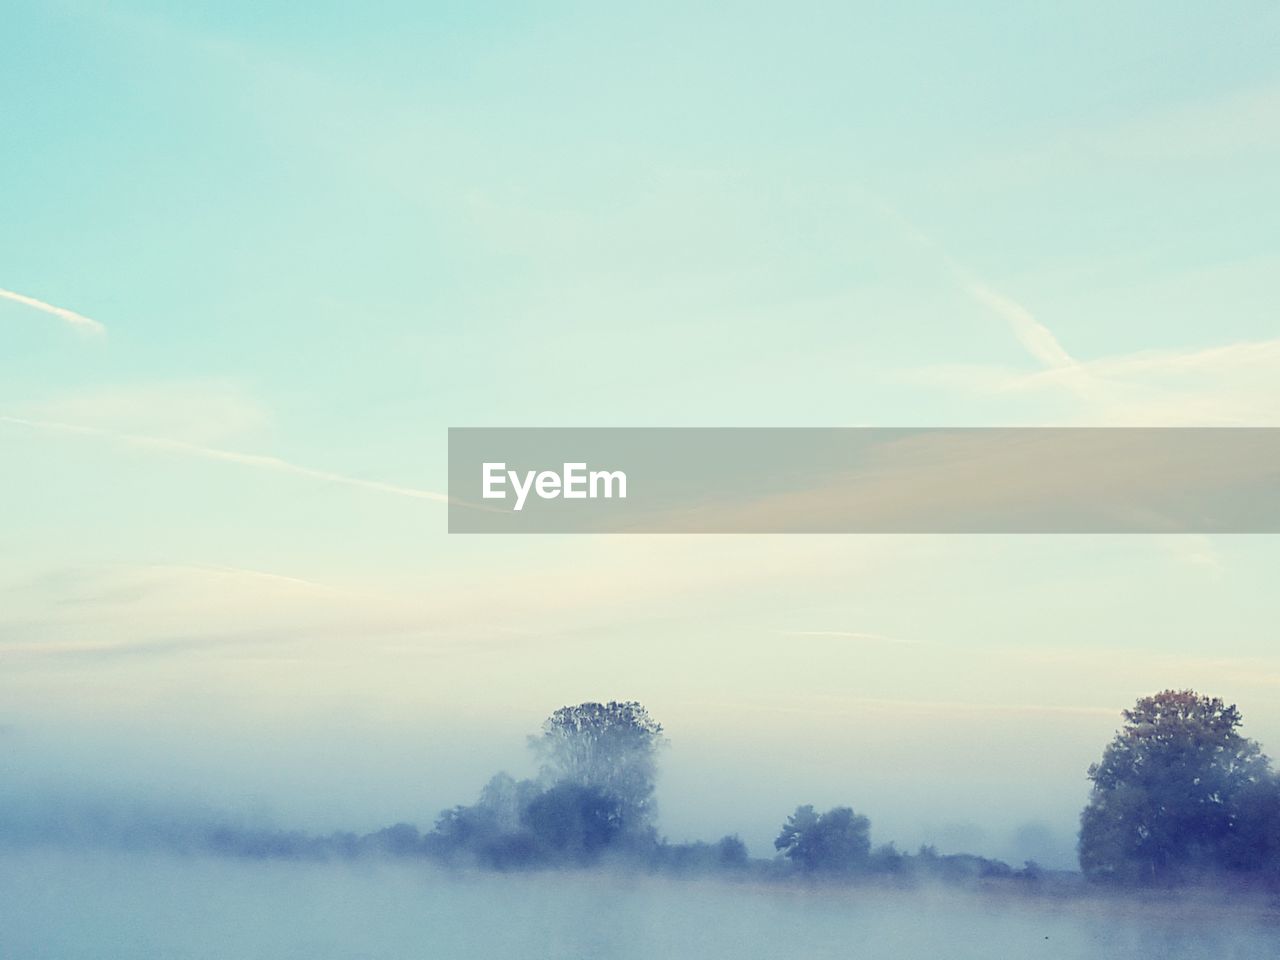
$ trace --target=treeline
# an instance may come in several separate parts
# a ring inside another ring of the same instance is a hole
[[[890,844],[872,847],[870,820],[844,805],[823,812],[801,805],[781,824],[771,857],[754,859],[736,834],[712,842],[670,843],[657,833],[653,800],[659,753],[668,744],[661,725],[637,702],[582,703],[556,710],[529,741],[538,761],[537,775],[521,781],[501,772],[490,779],[474,803],[443,810],[428,831],[404,822],[369,834],[337,833],[326,835],[254,829],[215,820],[125,816],[108,808],[59,813],[43,804],[24,819],[11,808],[0,822],[0,841],[93,843],[250,857],[295,859],[397,857],[451,866],[506,870],[609,865],[683,875],[714,873],[765,879],[800,877],[838,881],[878,878],[904,882],[926,879],[962,882],[997,878],[1037,884],[1046,876],[1033,862],[1020,867],[970,854],[941,855],[929,846],[908,854]],[[1082,875],[1090,881],[1133,886],[1207,881],[1280,888],[1280,781],[1258,745],[1240,734],[1241,717],[1236,707],[1191,691],[1163,691],[1123,711],[1124,724],[1087,774],[1094,787],[1081,819],[1078,849]]]
[[[530,741],[541,762],[537,779],[517,781],[501,773],[488,783],[476,804],[445,811],[430,832],[405,848],[445,862],[470,862],[499,869],[593,863],[610,858],[678,872],[737,870],[772,876],[937,878],[956,880],[991,878],[1039,879],[1044,873],[1032,862],[1017,870],[999,861],[966,854],[943,856],[928,847],[909,855],[890,845],[872,848],[869,819],[844,806],[819,813],[811,806],[799,806],[779,829],[773,859],[752,860],[736,835],[712,843],[670,844],[659,839],[653,824],[653,794],[658,752],[666,743],[662,728],[638,702],[586,703],[557,710]],[[1280,888],[1280,781],[1258,744],[1240,734],[1242,719],[1237,707],[1190,690],[1169,690],[1141,699],[1123,714],[1124,724],[1086,774],[1094,787],[1081,819],[1078,850],[1082,874],[1091,881],[1136,885],[1223,881]]]
[[[714,842],[670,843],[660,838],[654,824],[654,794],[658,754],[667,743],[662,727],[640,703],[634,702],[582,703],[557,709],[529,741],[540,763],[537,777],[518,781],[501,772],[484,786],[476,803],[443,811],[428,834],[403,824],[382,833],[375,842],[398,856],[421,856],[438,862],[503,870],[607,864],[682,875],[715,873],[762,878],[803,875],[833,879],[872,876],[912,879],[925,877],[959,881],[988,877],[1038,877],[1034,864],[1017,871],[1005,863],[971,855],[942,856],[930,847],[911,855],[897,851],[892,844],[871,849],[869,820],[842,806],[819,814],[810,806],[799,807],[780,829],[774,859],[752,859],[744,842],[734,834]]]
[[[428,832],[405,822],[362,836],[342,832],[323,837],[291,832],[246,830],[223,825],[181,835],[185,849],[201,848],[220,854],[256,858],[354,858],[373,856],[415,859],[447,866],[510,870],[606,865],[683,876],[716,874],[761,880],[800,876],[833,881],[875,877],[903,882],[927,879],[960,882],[992,878],[1038,880],[1042,872],[1032,863],[1017,870],[1003,862],[968,854],[942,855],[929,846],[909,854],[889,844],[872,848],[869,819],[844,806],[819,813],[811,806],[799,806],[780,828],[773,857],[753,859],[741,838],[729,834],[714,842],[671,843],[660,837],[655,826],[654,794],[658,755],[667,742],[661,725],[637,702],[583,703],[558,709],[528,741],[538,760],[538,775],[521,781],[501,772],[490,779],[474,803],[444,810]]]

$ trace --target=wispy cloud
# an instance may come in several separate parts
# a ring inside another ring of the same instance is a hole
[[[1026,372],[993,366],[932,366],[912,372],[909,377],[945,383],[956,388],[984,393],[1065,391],[1080,403],[1070,422],[1114,426],[1264,426],[1280,420],[1280,339],[1232,343],[1199,348],[1145,351],[1086,360],[1076,359],[1031,309],[966,268],[947,250],[894,207],[878,197],[866,200],[910,243],[926,250],[960,292],[1004,321],[1015,338],[1040,369]]]
[[[990,309],[1008,323],[1013,334],[1030,355],[1046,367],[1057,370],[1075,367],[1076,362],[1049,328],[1035,318],[1029,309],[1003,294],[972,278],[963,277],[966,292],[976,301]]]
[[[895,226],[898,231],[914,245],[926,248],[937,258],[951,280],[966,296],[1004,321],[1024,350],[1047,370],[1055,372],[1061,382],[1083,393],[1087,392],[1089,375],[1062,344],[1052,330],[1037,318],[1030,309],[1007,294],[998,290],[964,266],[935,240],[889,203],[877,198],[870,201],[871,205]]]
[[[304,466],[274,456],[245,453],[216,448],[175,440],[129,433],[120,433],[99,428],[59,422],[34,420],[18,417],[0,415],[0,422],[37,430],[95,437],[132,446],[153,449],[175,454],[235,464],[398,496],[448,503],[449,497],[445,494],[427,490],[360,478]]]
[[[239,656],[270,652],[276,654],[304,645],[360,636],[362,642],[382,641],[408,632],[419,638],[427,633],[433,613],[422,602],[375,590],[327,584],[297,576],[240,567],[193,563],[139,565],[121,564],[74,567],[0,583],[0,657],[22,655],[27,657],[196,652],[227,649]]]
[[[857,642],[882,643],[905,645],[915,645],[917,641],[893,637],[871,632],[831,630],[784,630],[782,635],[792,637],[826,638],[848,640]]]
[[[904,374],[910,379],[968,392],[1025,397],[1068,391],[1082,402],[1069,423],[1114,426],[1268,426],[1280,423],[1280,339],[1176,350],[1146,351],[1079,362],[1069,368],[1050,368],[1026,372],[991,366],[931,366]]]
[[[1274,370],[1280,368],[1280,339],[1258,341],[1248,341],[1191,350],[1156,350],[1102,358],[1077,365],[1093,376],[1104,378],[1166,377],[1175,375],[1245,373],[1252,370]],[[1009,387],[1028,387],[1055,382],[1062,375],[1054,370],[1047,370],[1010,380]]]
[[[1075,673],[1082,677],[1095,677],[1105,673],[1109,682],[1138,689],[1151,686],[1154,677],[1162,678],[1159,682],[1173,686],[1201,686],[1229,692],[1235,689],[1246,692],[1256,688],[1280,688],[1280,657],[1256,652],[1266,646],[1253,638],[1246,638],[1253,653],[1246,655],[1203,656],[1143,647],[1108,646],[1104,649],[1055,647],[1034,649],[1023,647],[993,652],[993,656],[1019,664],[1022,670],[1029,665],[1055,671],[1064,682]]]
[[[752,705],[752,711],[812,716],[843,717],[862,712],[887,710],[899,715],[907,713],[929,716],[943,714],[951,717],[997,715],[1070,715],[1091,717],[1116,717],[1120,712],[1115,708],[1089,705],[1009,702],[983,702],[868,697],[810,694],[801,704],[758,702]],[[698,706],[708,709],[742,711],[742,701],[701,701]]]
[[[111,431],[177,440],[217,448],[246,446],[245,439],[269,424],[269,414],[240,383],[231,378],[199,377],[130,383],[120,382],[63,389],[52,395],[6,404],[6,415],[37,421],[76,424]]]
[[[106,328],[102,323],[71,310],[53,305],[44,301],[0,287],[0,299],[6,299],[42,312],[57,318],[78,329],[97,336],[105,336]]]
[[[949,270],[955,281],[969,298],[989,310],[1005,322],[1013,335],[1029,356],[1045,368],[1041,375],[1046,373],[1056,378],[1055,382],[1078,396],[1081,400],[1090,401],[1096,399],[1100,386],[1087,365],[1079,362],[1068,352],[1050,328],[1038,319],[1025,305],[970,274],[948,257]]]

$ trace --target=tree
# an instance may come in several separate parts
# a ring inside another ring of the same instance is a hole
[[[623,823],[629,828],[642,828],[652,817],[657,750],[666,743],[661,726],[639,702],[630,701],[602,703],[590,702],[559,708],[544,722],[541,735],[529,738],[542,763],[542,778],[549,784],[567,783],[598,790],[617,801]]]
[[[425,842],[430,852],[444,858],[449,858],[462,854],[470,854],[501,834],[492,811],[478,804],[470,806],[459,805],[441,812]]]
[[[738,868],[747,866],[749,862],[749,855],[746,845],[738,835],[724,835],[714,846],[718,863],[721,867]]]
[[[519,830],[522,811],[540,793],[537,784],[529,780],[516,780],[504,772],[500,772],[492,777],[482,789],[477,806],[491,814],[496,829],[504,833],[511,833]]]
[[[1138,700],[1134,708],[1123,711],[1125,723],[1087,774],[1093,785],[1090,802],[1082,813],[1079,852],[1081,867],[1091,877],[1143,882],[1174,877],[1184,870],[1230,868],[1231,850],[1239,848],[1238,835],[1249,826],[1241,810],[1255,799],[1259,785],[1271,781],[1268,761],[1256,743],[1238,734],[1241,718],[1236,706],[1190,691],[1166,691]]]
[[[814,873],[830,873],[847,872],[867,863],[870,852],[870,822],[865,816],[857,815],[850,807],[837,807],[818,815],[812,805],[799,806],[788,819],[774,843],[775,847],[804,871]]]
[[[1280,878],[1280,783],[1274,775],[1243,786],[1232,799],[1233,833],[1223,850],[1226,868],[1233,870],[1268,873],[1272,881]]]
[[[567,782],[562,782],[536,797],[523,811],[522,820],[532,835],[537,845],[555,857],[581,862],[590,862],[617,839],[623,828],[618,801],[598,789]]]

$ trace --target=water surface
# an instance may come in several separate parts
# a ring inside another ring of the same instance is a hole
[[[1215,958],[1272,958],[1280,954],[1280,929],[1258,913],[1226,907],[1185,910],[1160,904],[1054,901],[947,890],[824,890],[576,873],[524,875],[442,874],[428,867],[387,863],[309,864],[122,854],[27,853],[0,855],[0,956],[7,958],[165,958],[255,958],[325,960],[340,958],[435,958],[632,960],[781,958],[959,958]]]

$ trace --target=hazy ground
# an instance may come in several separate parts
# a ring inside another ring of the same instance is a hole
[[[0,855],[0,956],[8,958],[273,958],[393,958],[434,957],[527,960],[534,958],[777,958],[782,957],[947,958],[1271,958],[1280,950],[1280,926],[1262,915],[1228,907],[1185,910],[1157,904],[1112,905],[1091,900],[1059,902],[950,891],[810,890],[577,874],[443,876],[424,868],[384,864],[302,864],[140,855],[31,852]]]

